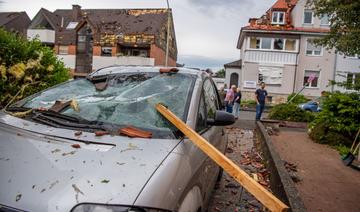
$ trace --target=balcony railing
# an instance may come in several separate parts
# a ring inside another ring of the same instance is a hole
[[[279,52],[269,51],[251,50],[247,50],[245,51],[244,62],[269,63],[282,64],[296,65],[297,52]]]
[[[41,42],[45,43],[54,44],[55,40],[55,32],[54,30],[44,29],[28,29],[27,32],[27,36],[29,40],[31,40],[35,38],[38,38]]]

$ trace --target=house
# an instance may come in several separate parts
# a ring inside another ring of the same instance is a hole
[[[53,48],[56,53],[64,62],[66,66],[72,69],[75,76],[84,76],[93,70],[106,66],[113,65],[165,65],[166,55],[167,28],[168,18],[170,18],[169,53],[168,66],[176,66],[177,54],[177,48],[174,27],[171,10],[163,9],[83,9],[78,5],[73,5],[72,9],[59,9],[52,12],[42,8],[33,19],[28,30],[28,36],[30,40],[36,36],[45,44]]]
[[[236,85],[234,86],[238,87],[240,86],[242,81],[241,76],[242,76],[241,72],[241,68],[242,60],[237,60],[232,62],[231,62],[224,65],[225,71],[225,84],[229,89],[232,85]]]
[[[26,12],[0,12],[0,27],[5,29],[7,31],[16,33],[24,37],[26,37],[26,32],[31,22],[31,20],[27,14]]]
[[[251,18],[248,25],[241,28],[237,46],[240,50],[241,66],[240,79],[244,98],[254,98],[254,92],[258,83],[262,81],[266,83],[269,95],[268,100],[274,103],[285,102],[288,95],[294,92],[297,92],[304,88],[302,94],[311,97],[316,97],[320,96],[322,91],[330,91],[335,88],[329,85],[329,80],[334,80],[341,68],[337,64],[347,63],[348,58],[344,61],[340,61],[339,56],[334,50],[328,50],[320,46],[315,46],[312,42],[313,39],[320,38],[330,31],[329,26],[329,20],[328,16],[319,17],[315,16],[313,11],[307,7],[306,0],[277,0],[265,14],[259,18]],[[355,63],[360,64],[358,59]]]

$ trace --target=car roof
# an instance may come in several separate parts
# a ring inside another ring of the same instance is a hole
[[[161,68],[168,69],[175,68],[179,70],[178,73],[188,74],[202,76],[200,75],[207,74],[207,73],[203,71],[200,71],[195,69],[179,67],[167,67],[155,66],[157,67],[151,66],[109,66],[96,70],[96,71],[89,74],[90,78],[94,77],[110,75],[111,74],[130,73],[139,72],[159,72]]]

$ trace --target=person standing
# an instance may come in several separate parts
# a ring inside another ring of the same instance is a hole
[[[225,101],[226,93],[226,92],[223,86],[222,86],[219,91],[219,95],[221,100],[222,109],[224,109],[226,106],[224,102]]]
[[[234,95],[236,91],[236,86],[234,85],[232,85],[230,89],[227,91],[225,99],[226,111],[226,112],[231,113],[232,113],[233,106],[232,104],[234,99]]]
[[[239,115],[241,100],[242,95],[241,94],[240,88],[238,88],[237,87],[236,92],[234,96],[233,113],[235,117],[235,119],[238,119]]]
[[[261,88],[257,89],[255,93],[255,99],[257,103],[256,108],[256,119],[258,122],[261,118],[261,116],[265,106],[265,101],[266,97],[268,94],[266,90],[265,89],[265,83],[263,82],[260,83]]]

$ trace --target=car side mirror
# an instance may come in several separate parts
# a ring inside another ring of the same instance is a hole
[[[217,110],[215,114],[215,118],[213,119],[208,119],[207,122],[208,125],[217,126],[223,126],[230,125],[234,123],[235,123],[235,118],[233,114],[223,111]]]

